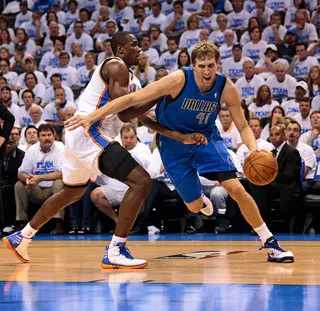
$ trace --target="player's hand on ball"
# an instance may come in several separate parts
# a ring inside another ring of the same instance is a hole
[[[182,138],[181,141],[185,144],[203,144],[207,145],[208,143],[207,139],[203,134],[197,133],[193,133],[191,134],[182,134]]]
[[[72,117],[65,121],[64,122],[64,126],[70,131],[74,130],[79,127],[81,126],[84,128],[84,132],[85,136],[88,136],[88,132],[91,125],[91,121],[89,115],[76,115]]]

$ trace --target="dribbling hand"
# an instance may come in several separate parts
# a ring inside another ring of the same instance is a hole
[[[203,134],[197,133],[194,133],[190,134],[183,134],[181,135],[181,139],[180,141],[184,144],[203,144],[207,145],[208,143],[207,139]]]
[[[91,125],[91,121],[89,116],[81,115],[76,115],[72,117],[65,121],[64,122],[64,126],[70,131],[74,130],[79,127],[81,126],[84,128],[84,132],[85,136],[88,136],[88,132]]]

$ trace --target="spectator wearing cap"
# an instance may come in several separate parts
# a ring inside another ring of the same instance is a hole
[[[285,36],[287,30],[286,27],[282,26],[281,23],[281,14],[278,12],[274,12],[271,17],[271,21],[269,26],[265,28],[262,34],[262,39],[269,43],[270,44],[280,44],[282,43]]]
[[[73,67],[70,64],[70,56],[68,52],[64,51],[62,51],[59,56],[59,66],[50,70],[48,74],[47,79],[48,83],[50,83],[50,79],[51,77],[54,73],[58,73],[61,75],[62,83],[70,88],[79,84],[78,79],[77,70]]]
[[[256,6],[251,13],[252,18],[253,17],[257,17],[262,26],[265,27],[269,26],[271,18],[271,14],[272,15],[274,11],[270,8],[265,5],[265,0],[256,0],[255,2]]]
[[[43,14],[49,12],[51,7],[54,2],[54,0],[35,0],[32,11],[38,11]]]
[[[23,42],[19,42],[15,44],[15,47],[14,54],[10,59],[10,69],[11,71],[15,71],[18,74],[20,74],[26,71],[25,64],[25,59],[30,56],[33,56],[30,54],[26,53],[26,47],[24,43]]]
[[[42,57],[39,66],[39,70],[43,72],[48,72],[53,68],[55,68],[59,66],[59,57],[60,53],[64,50],[64,43],[62,39],[58,38],[54,40],[54,49],[55,50],[46,52]]]
[[[253,62],[250,58],[242,56],[242,48],[240,44],[234,44],[232,48],[232,58],[229,58],[227,62],[226,61],[223,67],[223,73],[234,82],[238,81],[237,80],[243,76],[243,63],[246,61],[252,61],[253,64]]]
[[[291,100],[282,103],[281,107],[284,109],[286,116],[292,116],[295,114],[300,112],[299,108],[300,102],[304,97],[308,96],[309,92],[307,83],[303,81],[299,81],[296,85],[295,92],[295,98]]]
[[[13,116],[17,119],[20,117],[20,110],[17,104],[14,104],[12,101],[11,91],[10,87],[6,86],[1,88],[1,101],[3,104]]]
[[[294,91],[296,87],[297,82],[295,78],[288,74],[286,74],[287,69],[285,65],[281,63],[277,63],[276,62],[275,67],[274,75],[268,78],[266,82],[270,89],[271,90],[272,98],[274,98],[281,102],[283,101],[287,101],[289,96],[290,97],[294,97],[295,95]]]
[[[296,45],[297,41],[296,30],[295,28],[289,28],[286,33],[285,35],[284,42],[276,45],[278,49],[280,59],[281,58],[287,59],[290,63],[295,54],[296,54]]]
[[[317,31],[315,25],[311,24],[312,23],[307,23],[307,15],[306,10],[298,10],[296,14],[296,21],[297,37],[298,41],[306,42],[310,44],[311,43],[318,41],[318,36]]]
[[[83,30],[86,34],[90,35],[91,31],[95,24],[95,22],[91,20],[90,19],[90,14],[88,9],[86,8],[81,8],[79,12],[79,20],[82,22],[83,26]],[[72,23],[69,27],[67,33],[67,35],[71,35],[73,33],[74,29],[74,23]]]
[[[275,72],[275,68],[276,64],[281,63],[285,66],[286,70],[289,68],[289,64],[287,60],[283,59],[280,59],[279,56],[277,47],[273,44],[270,44],[266,46],[264,54],[264,59],[259,60],[255,67],[255,73],[260,75],[262,78],[266,79],[272,76]]]
[[[162,12],[161,14],[161,9],[162,7],[160,2],[158,1],[157,1],[153,3],[151,7],[151,14],[145,18],[143,22],[141,27],[141,31],[146,32],[150,29],[151,26],[155,24],[156,25],[161,28],[162,32],[163,31],[167,24],[167,18]]]
[[[26,87],[25,80],[25,76],[27,71],[28,72],[32,72],[36,75],[38,82],[43,84],[46,86],[47,84],[46,79],[44,75],[41,71],[36,70],[36,66],[34,57],[33,56],[29,56],[25,58],[25,65],[26,72],[22,73],[22,74],[19,75],[18,80],[16,85],[16,89],[22,89]]]
[[[30,21],[25,22],[21,24],[20,28],[22,28],[26,30],[26,32],[30,39],[35,40],[41,39],[42,35],[40,30],[41,26],[40,17],[41,19],[41,13],[36,11],[37,12],[32,12],[32,20]]]
[[[234,11],[229,14],[228,15],[228,27],[232,29],[243,30],[247,27],[249,18],[250,18],[250,13],[244,10],[243,6],[244,2],[243,0],[233,0],[232,2],[233,10]]]
[[[243,45],[243,55],[244,57],[248,57],[254,61],[255,62],[256,62],[260,59],[261,59],[264,52],[266,50],[267,42],[261,39],[262,35],[262,33],[260,27],[256,26],[249,29],[249,31],[250,41]]]
[[[92,37],[87,34],[83,32],[83,26],[82,22],[78,21],[74,23],[74,33],[67,38],[65,45],[65,50],[70,53],[71,53],[71,44],[74,42],[78,42],[80,45],[81,49],[83,52],[87,52],[93,50],[93,41]]]
[[[32,19],[32,12],[28,10],[28,3],[26,0],[22,0],[19,5],[20,11],[20,13],[15,17],[15,21],[14,28],[18,28],[25,22],[30,22]]]
[[[238,90],[239,94],[241,98],[242,99],[246,101],[247,105],[251,103],[253,101],[257,94],[257,92],[260,86],[265,84],[265,82],[262,78],[255,74],[254,73],[254,64],[252,61],[248,60],[243,62],[243,68],[244,76],[237,80],[235,84]]]
[[[237,41],[237,39],[234,35],[234,32],[230,29],[228,29],[224,31],[224,41],[227,42],[223,44],[219,47],[220,55],[220,60],[222,63],[223,64],[225,60],[232,57],[232,51],[233,43],[234,45]]]
[[[68,5],[68,11],[67,9],[65,23],[67,25],[69,25],[79,20],[79,13],[78,6],[78,2],[74,0],[72,0],[68,2],[67,7]]]
[[[113,36],[117,31],[117,25],[115,21],[110,19],[110,20],[107,21],[107,32],[105,33],[98,34],[96,38],[97,39],[95,44],[97,49],[100,51],[103,49],[103,42],[107,39],[111,39]]]
[[[85,66],[85,58],[86,52],[85,54],[82,50],[79,42],[73,42],[71,45],[71,49],[73,57],[70,63],[71,66],[77,69],[78,69],[81,67]]]
[[[16,72],[8,70],[10,69],[10,63],[8,60],[4,59],[2,60],[0,60],[0,71],[2,76],[6,78],[7,84],[10,88],[15,89],[16,83],[17,85],[18,76]]]
[[[26,88],[20,91],[19,96],[19,101],[20,105],[23,105],[22,95],[24,90],[27,89],[31,90],[34,94],[35,95],[34,102],[36,104],[40,104],[43,98],[46,87],[41,83],[39,83],[37,78],[34,72],[27,72],[25,76],[25,80]]]
[[[306,43],[300,42],[298,42],[296,46],[296,54],[293,58],[289,68],[288,73],[293,75],[296,79],[307,79],[310,68],[319,64],[317,59],[315,57],[309,56],[306,47]]]

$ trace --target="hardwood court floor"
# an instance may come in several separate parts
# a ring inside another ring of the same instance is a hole
[[[99,265],[110,236],[88,236],[81,238],[65,236],[58,239],[47,236],[41,236],[32,242],[29,251],[31,260],[29,264],[22,264],[1,244],[0,249],[0,310],[69,310],[150,310],[151,306],[156,310],[280,310],[288,311],[299,310],[315,311],[320,309],[320,236],[295,236],[279,237],[282,246],[292,251],[295,256],[295,264],[278,264],[266,262],[266,250],[259,251],[260,242],[254,237],[237,235],[208,235],[191,236],[177,235],[163,235],[157,240],[147,240],[147,237],[136,237],[127,244],[135,257],[149,260],[149,266],[142,270],[117,271],[102,270]]]

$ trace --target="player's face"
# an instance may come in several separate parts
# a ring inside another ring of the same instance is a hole
[[[140,52],[141,50],[138,44],[138,40],[137,39],[134,35],[130,35],[130,37],[128,43],[124,45],[124,50],[123,59],[127,66],[137,65],[139,61]]]
[[[196,61],[195,65],[192,65],[196,82],[199,88],[203,91],[209,90],[212,86],[214,82],[217,68],[217,64],[215,60],[216,59],[206,59],[204,60],[196,60]]]
[[[284,130],[278,127],[275,127],[270,130],[270,140],[274,147],[278,147],[283,143],[285,139]]]
[[[137,142],[137,137],[132,129],[128,130],[130,131],[123,131],[122,135],[121,136],[122,143],[123,147],[127,150],[131,150],[136,146]]]
[[[288,141],[290,144],[294,144],[298,142],[299,139],[301,134],[300,131],[299,126],[297,124],[289,123],[285,131],[285,136]]]
[[[262,131],[262,128],[260,126],[260,122],[257,120],[250,120],[249,123],[249,125],[256,139],[259,139]]]

